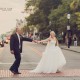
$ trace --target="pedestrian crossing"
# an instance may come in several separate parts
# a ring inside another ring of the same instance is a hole
[[[29,70],[21,70],[19,71],[23,74],[16,75],[12,74],[9,70],[0,70],[0,78],[6,78],[4,77],[9,78],[17,78],[21,77],[19,78],[32,77],[80,77],[80,69],[74,69],[70,70],[65,70],[59,73],[48,73],[50,74],[42,73],[37,74],[39,73],[30,73]]]

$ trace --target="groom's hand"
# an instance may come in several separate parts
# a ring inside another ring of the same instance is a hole
[[[38,43],[38,41],[37,40],[33,40],[33,42]]]
[[[11,50],[11,54],[14,54],[14,52],[15,51]]]

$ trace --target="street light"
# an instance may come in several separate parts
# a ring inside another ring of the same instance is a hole
[[[67,14],[67,19],[70,19],[70,14]]]
[[[71,35],[69,34],[70,28],[70,18],[71,16],[68,12],[67,16],[68,22],[67,26],[67,30],[68,36],[67,34],[68,38],[68,48],[70,48],[71,42]]]
[[[70,19],[71,15],[69,14],[67,14],[68,23],[67,28],[67,30],[70,30]]]

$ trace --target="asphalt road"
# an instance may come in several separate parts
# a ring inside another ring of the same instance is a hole
[[[23,53],[21,53],[22,55],[22,59],[20,69],[34,69],[39,61],[40,61],[41,55],[45,48],[45,45],[38,44],[26,42],[24,42],[23,47]],[[65,57],[67,61],[67,64],[63,67],[66,69],[79,69],[80,67],[80,54],[78,53],[66,50],[62,50]],[[8,69],[13,62],[14,61],[14,57],[10,52],[9,48],[9,44],[7,44],[7,46],[6,44],[4,48],[0,48],[0,69]],[[5,65],[6,63],[6,67]]]
[[[42,52],[44,51],[45,47],[45,45],[37,44],[36,43],[24,42],[23,47],[23,53],[21,53],[22,55],[22,59],[20,67],[20,70],[29,70],[34,69],[40,60],[41,58]],[[66,50],[62,50],[63,53],[67,61],[67,63],[64,67],[63,69],[65,70],[66,69],[80,69],[80,53],[78,53]],[[14,60],[14,56],[10,53],[9,46],[9,44],[6,44],[4,48],[0,48],[0,67],[1,71],[2,69],[6,70],[4,69],[8,70],[11,65],[12,64]],[[66,77],[68,78],[63,77],[65,78],[60,77],[58,78],[54,77],[54,79],[51,77],[50,80],[64,80],[64,79],[67,80],[79,80],[77,77],[77,79],[73,77],[74,78]],[[15,79],[13,78],[14,79],[9,78],[5,79],[6,78],[0,78],[0,80],[10,80],[8,79],[13,80]],[[49,78],[39,78],[42,80],[49,80]],[[26,80],[26,78],[22,79],[24,78],[19,78],[19,80]],[[31,80],[34,78],[27,78],[27,80]],[[37,78],[33,79],[36,80],[40,80]]]

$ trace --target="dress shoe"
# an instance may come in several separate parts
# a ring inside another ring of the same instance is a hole
[[[16,74],[16,72],[10,69],[10,71],[14,74]]]
[[[20,72],[16,72],[16,74],[22,74]]]

